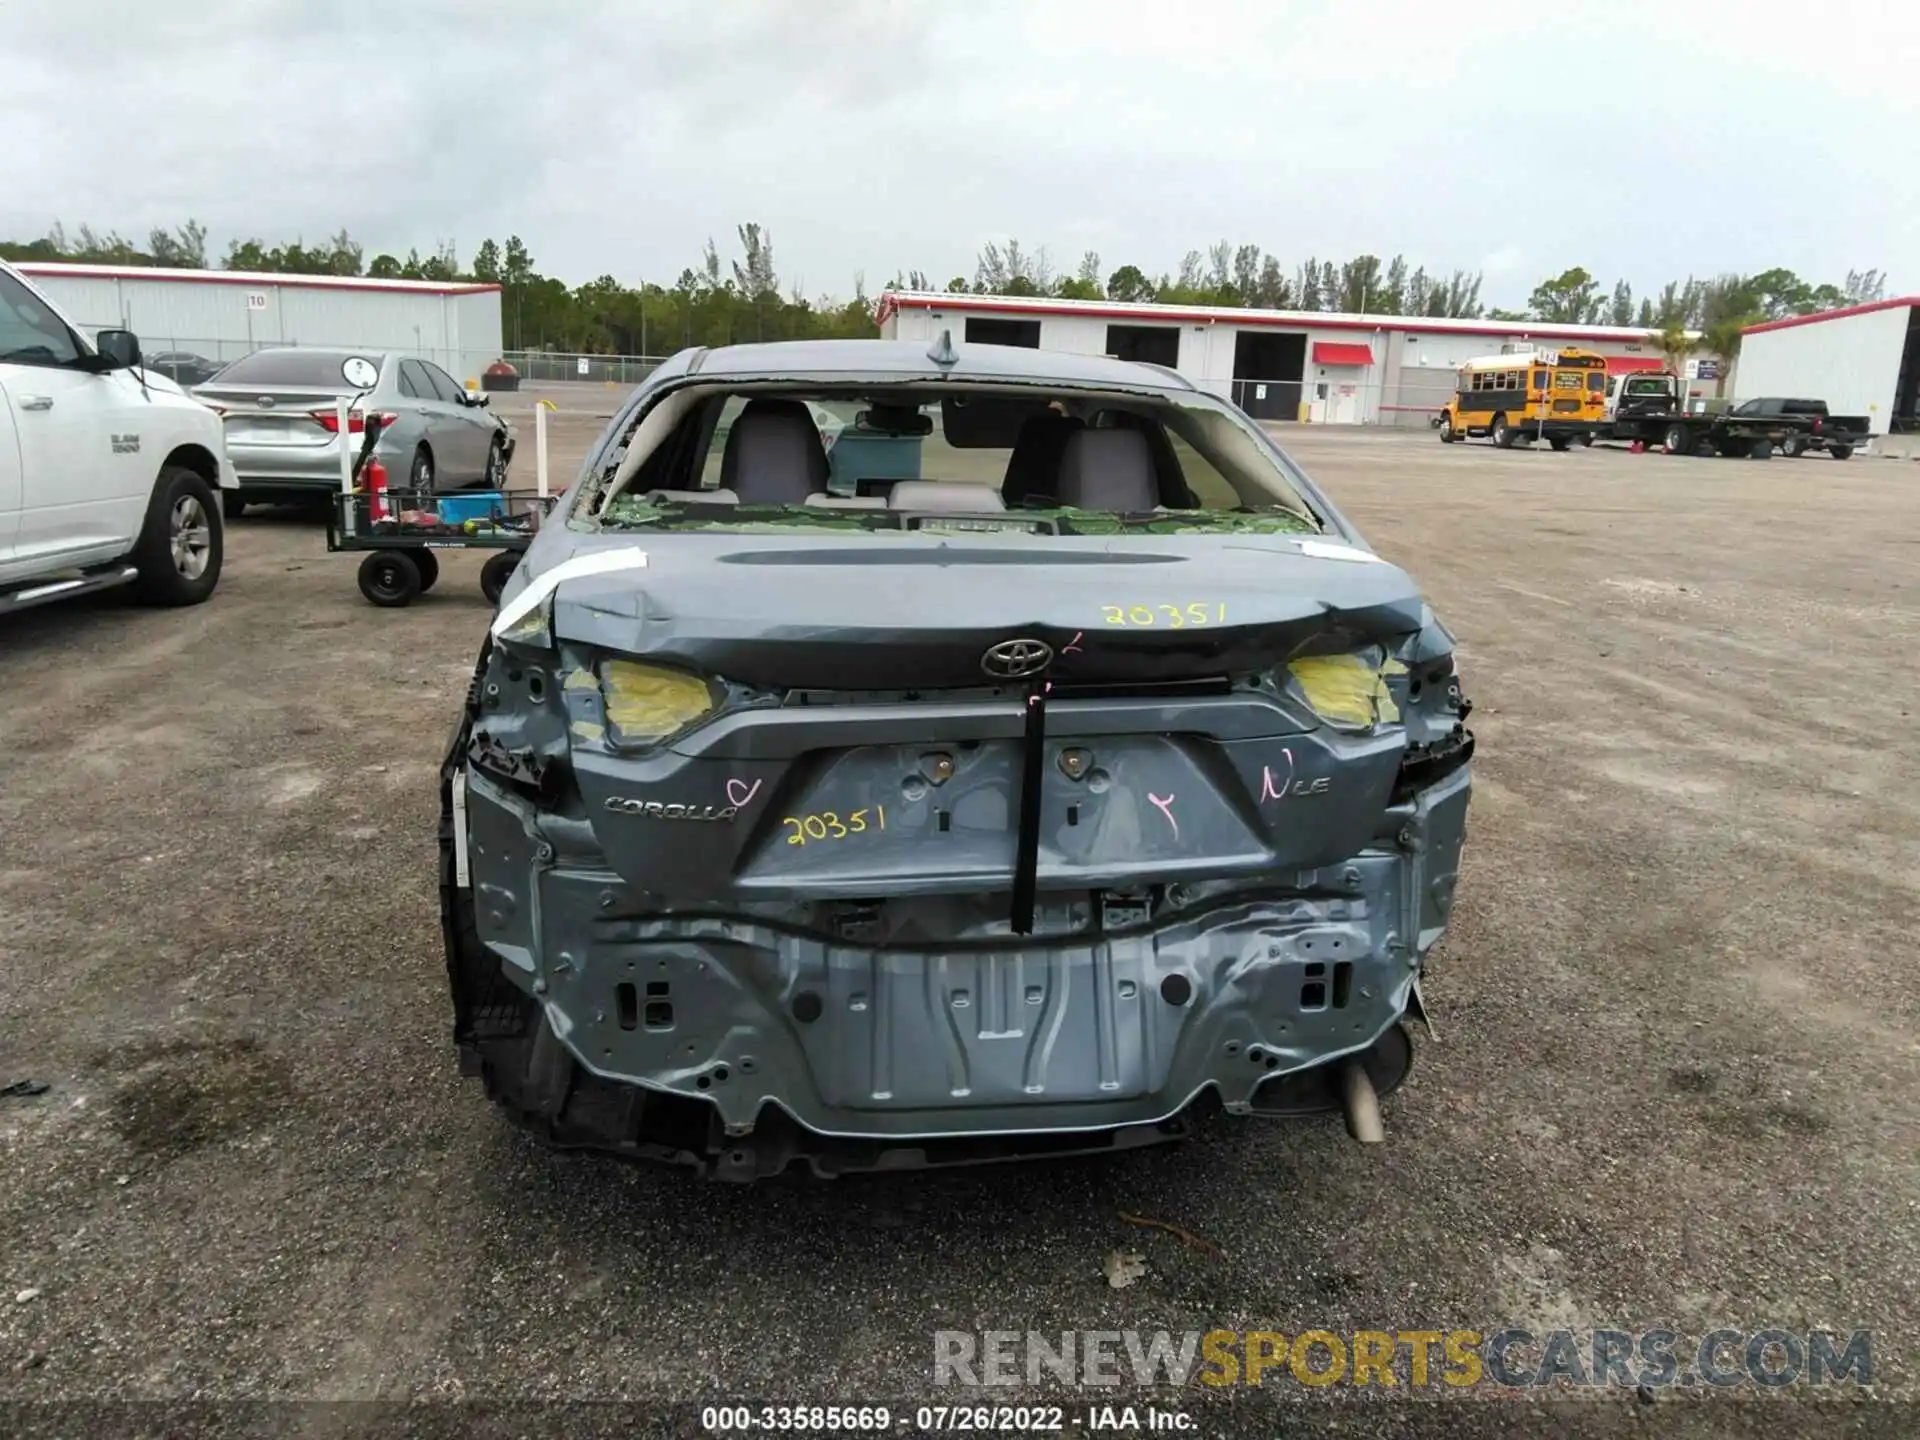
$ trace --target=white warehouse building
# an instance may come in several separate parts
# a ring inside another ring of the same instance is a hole
[[[148,357],[184,353],[223,363],[266,346],[292,345],[397,352],[430,359],[459,380],[477,380],[486,366],[502,357],[501,287],[491,284],[35,262],[16,265],[84,330],[132,329]]]
[[[1605,355],[1610,376],[1666,367],[1644,328],[1209,307],[948,293],[888,292],[881,299],[876,317],[883,337],[930,342],[949,329],[955,341],[1015,345],[1148,362],[1171,368],[1261,419],[1355,424],[1376,423],[1425,426],[1455,390],[1457,367],[1472,358],[1533,346],[1575,346]],[[1715,380],[1711,361],[1702,361],[1705,383]]]
[[[1752,326],[1743,333],[1738,370],[1741,397],[1821,398],[1835,414],[1866,415],[1873,435],[1920,431],[1920,296],[1907,296],[1806,316],[1796,316]]]

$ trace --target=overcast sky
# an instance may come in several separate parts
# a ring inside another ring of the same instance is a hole
[[[1685,273],[1786,266],[1817,282],[1869,265],[1889,271],[1891,292],[1920,289],[1920,5],[1572,1],[1524,8],[1539,19],[1488,23],[1510,7],[1372,3],[824,0],[502,4],[489,0],[0,0],[0,237],[35,238],[57,220],[144,237],[149,226],[200,217],[218,255],[232,237],[318,240],[345,224],[371,255],[453,239],[464,261],[483,237],[519,233],[542,270],[577,284],[600,274],[670,283],[712,235],[727,256],[741,220],[770,228],[782,281],[844,297],[859,270],[873,291],[900,269],[971,276],[981,243],[1014,235],[1070,272],[1084,249],[1156,274],[1217,239],[1256,243],[1285,262],[1401,252],[1430,269],[1484,269],[1489,303],[1521,304],[1537,279],[1576,263],[1642,291]]]

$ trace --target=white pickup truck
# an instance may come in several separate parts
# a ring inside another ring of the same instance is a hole
[[[92,344],[18,272],[0,261],[0,613],[127,584],[145,601],[160,605],[190,605],[206,600],[218,581],[223,555],[223,517],[218,492],[238,489],[219,417],[161,374],[143,369],[137,339],[127,330],[102,330]]]

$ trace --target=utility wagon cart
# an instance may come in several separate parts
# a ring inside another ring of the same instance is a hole
[[[436,550],[494,550],[481,572],[481,587],[489,602],[495,605],[551,505],[553,499],[517,499],[498,492],[440,494],[380,489],[335,493],[328,523],[328,551],[366,551],[358,573],[359,588],[368,601],[382,607],[405,606],[434,585],[440,571]]]
[[[338,403],[340,433],[363,433],[363,442],[350,463],[343,452],[341,484],[328,515],[328,552],[365,551],[358,575],[359,588],[369,602],[380,607],[402,607],[433,586],[439,575],[438,549],[495,550],[482,569],[481,586],[488,601],[495,605],[553,503],[545,484],[543,426],[539,496],[517,500],[500,491],[440,493],[421,490],[388,489],[384,465],[373,455],[385,417],[353,411],[344,397]]]

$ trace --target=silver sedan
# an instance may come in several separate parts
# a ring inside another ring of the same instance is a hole
[[[229,515],[247,504],[309,498],[339,489],[341,443],[336,401],[345,396],[351,403],[346,444],[356,453],[363,439],[367,414],[381,415],[384,426],[375,448],[393,486],[429,491],[504,484],[515,441],[511,426],[489,409],[486,395],[470,395],[442,369],[428,361],[388,353],[291,347],[259,350],[232,363],[191,393],[224,416],[228,452],[240,480],[240,490],[224,497]]]

